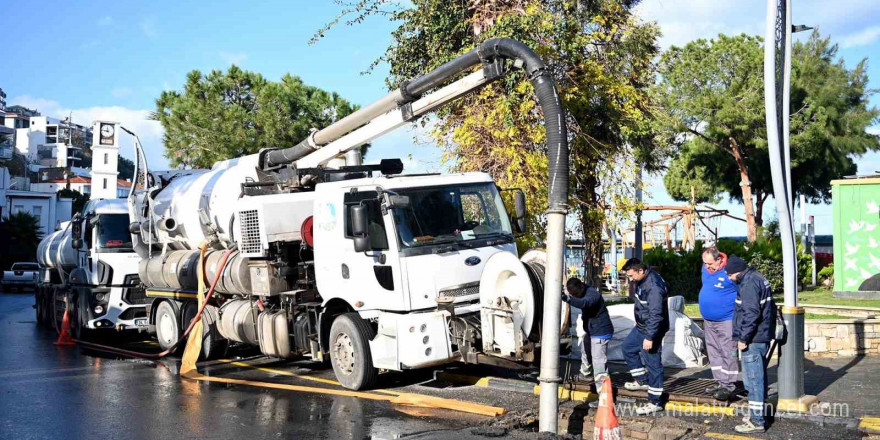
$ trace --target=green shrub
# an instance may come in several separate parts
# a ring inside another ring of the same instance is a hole
[[[644,262],[655,268],[667,283],[669,290],[669,296],[683,295],[687,301],[697,301],[701,285],[702,245],[698,243],[697,249],[693,251],[671,251],[661,248],[653,248],[644,253]]]
[[[774,292],[782,291],[783,287],[783,281],[784,277],[783,272],[784,270],[782,261],[775,261],[767,256],[759,252],[754,252],[747,261],[747,263],[766,278],[770,284]]]

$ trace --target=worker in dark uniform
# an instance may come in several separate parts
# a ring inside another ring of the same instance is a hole
[[[566,290],[568,294],[563,294],[562,299],[572,307],[581,310],[582,327],[585,334],[579,341],[581,356],[580,376],[585,379],[592,379],[596,385],[597,391],[601,389],[602,382],[607,374],[607,351],[608,343],[613,336],[614,330],[604,299],[599,290],[592,286],[584,284],[580,279],[573,277],[566,282]]]
[[[623,267],[626,274],[636,285],[633,297],[634,305],[635,326],[624,342],[622,347],[626,363],[634,380],[625,384],[626,390],[647,390],[649,403],[637,409],[636,413],[640,415],[652,414],[664,410],[662,403],[664,372],[661,360],[662,340],[670,326],[667,299],[667,284],[660,275],[636,258],[630,258]]]
[[[737,343],[742,365],[742,374],[744,385],[748,393],[749,417],[734,429],[739,433],[765,432],[766,415],[765,400],[767,392],[766,367],[764,360],[768,350],[769,343],[774,339],[776,324],[776,308],[773,300],[771,287],[766,278],[745,263],[742,259],[736,256],[730,256],[726,268],[728,275],[738,286],[733,323],[733,338]]]

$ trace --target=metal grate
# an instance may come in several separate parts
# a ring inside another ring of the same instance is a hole
[[[664,383],[664,392],[670,400],[690,401],[688,402],[700,401],[704,402],[708,401],[715,402],[714,398],[705,392],[706,388],[714,384],[714,380],[708,379],[685,377],[667,377]],[[631,397],[646,397],[646,391],[629,391],[624,388],[624,383],[632,379],[629,374],[611,374],[613,385],[617,388],[620,395]],[[743,399],[747,394],[741,382],[737,382],[736,387],[728,404],[734,404]]]
[[[245,210],[239,212],[240,233],[239,246],[242,254],[262,254],[262,248],[260,236],[260,222],[258,210]]]
[[[124,285],[131,286],[123,288],[122,298],[129,304],[135,305],[146,304],[150,302],[152,298],[147,298],[144,286],[140,284],[140,280],[138,275],[131,274],[124,277]]]
[[[439,291],[438,297],[460,297],[474,295],[479,294],[479,282],[475,282]]]

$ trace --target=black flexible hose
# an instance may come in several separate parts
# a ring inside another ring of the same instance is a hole
[[[401,91],[407,102],[417,99],[424,93],[439,86],[452,77],[484,61],[500,58],[522,61],[524,69],[535,90],[538,102],[544,113],[549,165],[549,179],[548,212],[565,212],[567,208],[569,177],[569,151],[565,116],[551,74],[539,56],[526,45],[518,41],[506,38],[484,41],[476,48],[446,63],[426,74],[402,85]],[[266,152],[263,162],[265,168],[290,163],[312,152],[314,148],[307,139],[294,147]]]

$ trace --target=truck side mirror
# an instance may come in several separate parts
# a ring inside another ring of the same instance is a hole
[[[72,241],[71,245],[73,249],[78,249],[82,248],[83,243],[82,238],[82,219],[77,213],[71,221],[71,233]]]
[[[527,213],[526,206],[526,199],[524,193],[520,190],[514,193],[515,217],[515,226],[518,233],[523,233],[527,232],[527,221],[526,217]]]
[[[370,249],[370,245],[367,212],[367,207],[364,205],[356,205],[351,207],[350,213],[351,217],[351,228],[354,239],[354,248],[356,252],[364,252]]]

